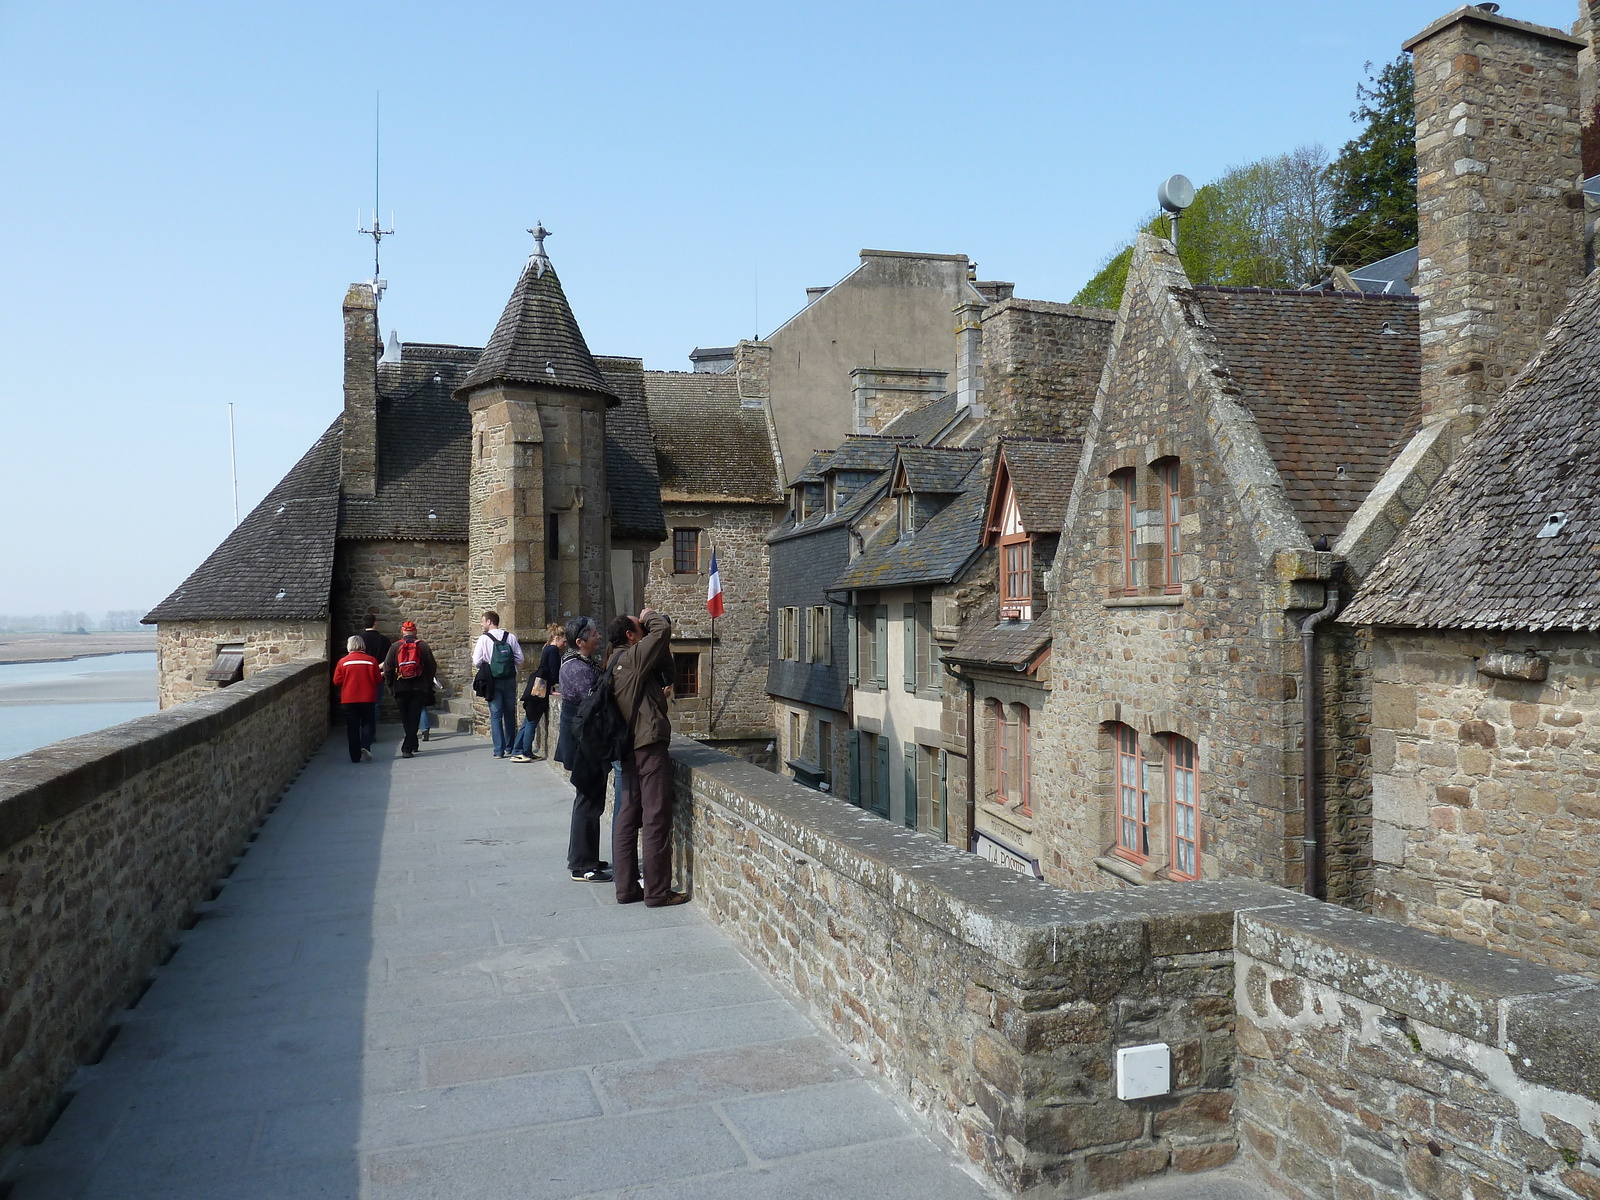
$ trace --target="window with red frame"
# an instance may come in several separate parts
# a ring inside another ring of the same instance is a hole
[[[1027,706],[1019,704],[1016,708],[1018,718],[1017,725],[1017,741],[1019,810],[1022,815],[1031,816],[1031,760],[1030,737],[1030,714]]]
[[[1032,592],[1031,539],[1025,534],[1013,539],[1006,539],[1001,541],[1002,569],[1002,606],[1031,608]]]
[[[1117,852],[1130,860],[1143,863],[1149,859],[1149,801],[1145,764],[1135,731],[1127,725],[1118,724],[1111,727],[1115,742],[1117,805]]]
[[[1121,531],[1122,593],[1130,595],[1137,594],[1138,587],[1136,565],[1136,498],[1135,493],[1136,483],[1135,472],[1131,469],[1116,472],[1112,477],[1120,494],[1121,515],[1120,524]]]
[[[994,726],[994,755],[996,802],[1003,805],[1007,802],[1009,783],[1008,758],[1010,751],[1007,723],[1004,707],[1000,703],[990,701],[990,713]]]
[[[1168,460],[1160,465],[1160,474],[1162,482],[1164,531],[1165,590],[1168,594],[1181,592],[1182,579],[1181,566],[1181,526],[1179,480],[1179,462],[1175,460]]]
[[[1171,878],[1183,880],[1199,879],[1200,874],[1200,859],[1198,810],[1199,800],[1196,748],[1194,742],[1173,734],[1169,739],[1168,789],[1171,801]]]

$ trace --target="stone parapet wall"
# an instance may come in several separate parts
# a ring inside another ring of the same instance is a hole
[[[326,659],[329,652],[329,634],[327,621],[206,620],[158,623],[157,632],[158,672],[158,700],[162,709],[218,692],[220,684],[205,679],[215,660],[218,646],[238,644],[244,646],[244,674],[246,679],[268,668],[306,659]]]
[[[1278,1190],[1294,1200],[1375,1200],[1383,1196],[1435,1200],[1596,1200],[1600,1195],[1600,988],[1590,981],[1327,905],[1239,914],[1237,931],[1238,1093],[1236,1106],[1245,1158]]]
[[[79,1063],[92,1056],[113,1013],[136,995],[141,981],[166,952],[182,923],[244,845],[250,832],[328,733],[329,674],[325,660],[267,668],[228,688],[175,708],[0,762],[0,995],[0,1156],[39,1128]]]
[[[1049,302],[1007,299],[982,311],[983,402],[998,430],[1012,436],[1081,437],[1102,373],[1116,313]]]

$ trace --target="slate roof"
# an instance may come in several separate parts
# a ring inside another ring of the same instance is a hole
[[[1287,496],[1312,539],[1323,534],[1335,539],[1418,425],[1420,401],[1417,302],[1415,297],[1204,287],[1193,288],[1243,403],[1253,414],[1285,485]]]
[[[883,436],[906,439],[918,445],[929,445],[935,443],[940,435],[962,417],[955,392],[949,394],[900,415],[881,430]]]
[[[782,525],[768,534],[766,540],[769,544],[796,536],[802,536],[854,522],[883,497],[888,487],[889,479],[887,472],[883,472],[874,480],[851,493],[845,503],[832,512],[812,514],[806,521],[793,525]]]
[[[921,583],[942,583],[957,578],[981,549],[987,504],[987,481],[982,476],[977,452],[969,452],[969,468],[961,494],[911,535],[868,548],[827,590],[833,591],[890,587]]]
[[[197,620],[317,620],[328,616],[339,505],[339,485],[342,417],[334,421],[296,465],[173,593],[142,618],[143,623]]]
[[[1361,267],[1350,270],[1350,278],[1363,292],[1391,295],[1413,295],[1411,280],[1415,278],[1419,257],[1418,247],[1411,247]]]
[[[1034,536],[1060,535],[1081,454],[1081,441],[1077,439],[1043,439],[1009,438],[1002,441],[1001,449],[1017,499],[1023,525]]]
[[[693,496],[746,500],[764,504],[782,504],[783,490],[763,408],[741,408],[737,379],[733,374],[648,371],[644,373],[645,392],[655,436],[661,486],[671,499]]]
[[[1530,630],[1600,630],[1600,345],[1600,276],[1592,275],[1552,329],[1539,354],[1505,392],[1364,583],[1340,619],[1344,623],[1433,628]],[[1536,537],[1554,513],[1566,513],[1566,524],[1553,537]]]
[[[468,508],[466,482],[470,467],[471,420],[466,405],[453,396],[480,353],[476,348],[405,342],[399,363],[380,363],[378,370],[378,476],[376,497],[342,497],[338,536],[356,539],[468,539]]]
[[[943,655],[948,660],[976,665],[1006,667],[1020,672],[1031,665],[1051,642],[1052,635],[1048,614],[1031,621],[999,621],[997,610],[992,609],[981,619],[973,619],[965,626],[955,646]]]
[[[660,541],[667,536],[656,457],[655,440],[645,396],[645,374],[642,359],[601,356],[594,360],[620,403],[606,413],[605,459],[612,514],[612,537],[618,540]]]
[[[825,470],[833,455],[831,451],[816,451],[802,469],[793,479],[793,484],[808,483],[819,483],[823,482]]]
[[[893,465],[896,455],[904,442],[898,439],[888,439],[880,435],[850,435],[836,450],[832,451],[826,466],[821,468],[824,472],[845,470],[868,471],[886,471]]]
[[[959,493],[980,452],[973,450],[906,446],[901,449],[898,460],[905,473],[907,485],[912,492],[935,495]]]
[[[536,256],[529,259],[486,347],[462,386],[470,388],[498,381],[540,386],[555,386],[593,391],[617,400],[590,352],[553,267]]]

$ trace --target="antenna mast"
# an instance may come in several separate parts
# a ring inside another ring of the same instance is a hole
[[[239,523],[237,473],[234,425],[234,404],[229,402],[228,407],[229,417],[230,463],[232,482],[232,487],[234,526],[237,527]]]
[[[374,210],[371,228],[363,227],[361,213],[358,208],[358,233],[372,238],[374,242],[374,272],[372,283],[375,292],[380,298],[387,282],[381,278],[380,251],[382,238],[394,234],[393,214],[388,229],[383,228],[378,217],[380,196],[381,92],[375,95],[374,176]]]

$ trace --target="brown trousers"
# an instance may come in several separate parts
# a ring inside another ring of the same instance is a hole
[[[635,748],[622,764],[622,788],[613,813],[613,869],[618,903],[631,903],[640,899],[639,884],[641,857],[638,843],[642,832],[643,899],[647,907],[663,905],[671,893],[672,768],[667,741]]]

